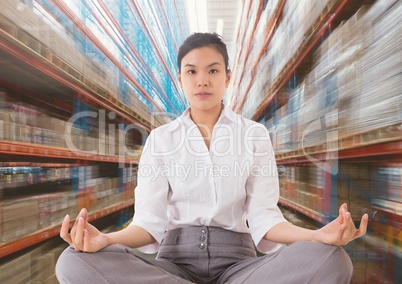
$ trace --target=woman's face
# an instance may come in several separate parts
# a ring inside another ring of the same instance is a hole
[[[221,108],[221,101],[224,95],[230,79],[230,73],[227,73],[224,61],[223,55],[214,48],[212,47],[195,48],[184,56],[181,63],[181,70],[178,76],[179,83],[192,109],[200,110],[204,111]]]

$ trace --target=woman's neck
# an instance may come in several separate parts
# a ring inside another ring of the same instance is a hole
[[[217,107],[213,109],[205,110],[192,109],[190,110],[190,114],[191,118],[195,124],[199,127],[208,127],[211,131],[218,120],[220,116],[222,110],[222,106],[220,104],[219,108]]]
[[[197,126],[201,134],[208,149],[209,149],[210,143],[212,139],[212,132],[214,127],[220,116],[222,110],[222,106],[219,107],[219,108],[208,110],[207,111],[191,109],[190,114],[191,118],[193,121]]]

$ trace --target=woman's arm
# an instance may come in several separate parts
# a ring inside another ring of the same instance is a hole
[[[272,227],[265,236],[265,239],[275,242],[289,244],[298,241],[314,241],[334,245],[344,245],[357,238],[362,236],[366,233],[368,222],[368,214],[363,215],[359,229],[356,228],[350,214],[347,210],[347,205],[343,204],[339,210],[339,216],[334,220],[322,228],[315,230],[311,230],[299,227],[289,223],[280,223]]]
[[[314,237],[314,231],[312,230],[296,226],[289,222],[284,222],[276,225],[271,228],[267,233],[264,238],[270,241],[278,243],[289,244],[293,243],[297,241],[313,241]]]
[[[115,232],[106,234],[99,231],[98,229],[88,222],[88,213],[86,209],[82,209],[76,219],[70,232],[68,232],[69,228],[70,219],[68,215],[65,217],[61,227],[60,236],[76,250],[86,252],[95,252],[113,244],[120,244],[134,248],[154,243],[155,239],[145,230],[138,226],[129,226],[122,230]]]
[[[146,230],[138,226],[131,225],[120,231],[110,233],[106,235],[108,239],[108,245],[117,244],[122,244],[129,247],[134,248],[140,247],[155,243],[156,241]]]

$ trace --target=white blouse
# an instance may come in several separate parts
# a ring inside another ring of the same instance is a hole
[[[264,235],[275,225],[286,221],[277,205],[279,196],[278,174],[274,154],[267,129],[261,124],[244,118],[223,106],[220,117],[213,130],[209,151],[198,128],[190,117],[190,109],[186,110],[183,115],[170,123],[157,128],[151,131],[143,150],[138,169],[138,182],[135,192],[135,213],[131,225],[137,225],[148,231],[155,238],[156,243],[139,249],[144,252],[151,253],[156,252],[167,230],[188,226],[214,226],[238,232],[246,232],[250,233],[259,251],[265,253],[276,250],[280,245],[263,239]]]

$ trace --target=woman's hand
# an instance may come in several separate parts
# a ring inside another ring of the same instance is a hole
[[[347,210],[347,204],[342,204],[339,210],[339,216],[334,220],[325,226],[321,228],[316,231],[314,240],[320,242],[333,245],[345,245],[357,238],[365,235],[367,229],[368,221],[368,215],[364,214],[362,217],[359,229],[356,228],[350,214]]]
[[[88,214],[87,209],[83,208],[78,215],[72,228],[69,234],[69,228],[70,218],[67,214],[63,221],[61,227],[60,234],[61,238],[71,245],[74,249],[78,251],[89,252],[95,252],[102,249],[108,245],[108,239],[106,235],[102,233],[95,227],[88,222]]]

